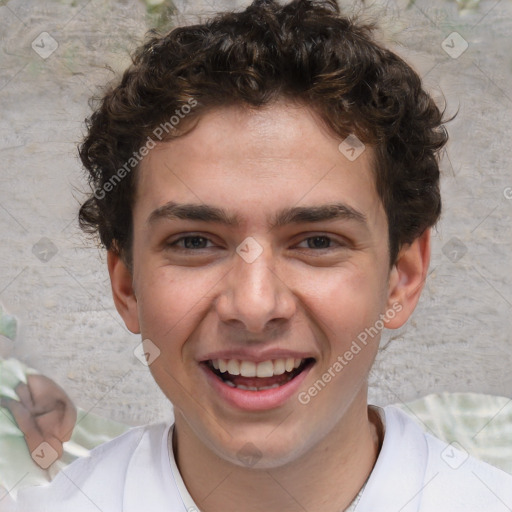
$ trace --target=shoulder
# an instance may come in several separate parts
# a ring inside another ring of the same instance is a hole
[[[158,452],[160,448],[162,438],[170,425],[159,424],[132,428],[118,437],[93,449],[88,456],[77,459],[58,474],[51,483],[47,485],[27,488],[18,493],[16,509],[20,512],[42,512],[49,511],[53,512],[72,510],[76,512],[95,510],[122,511],[126,475],[133,457],[143,446],[145,451]]]
[[[432,483],[425,489],[423,501],[432,510],[440,510],[443,503],[450,501],[453,510],[469,510],[491,512],[506,512],[512,510],[512,476],[493,466],[470,455],[457,440],[449,444],[425,432],[429,454],[425,480]]]
[[[388,405],[385,409],[386,421],[393,446],[401,456],[402,461],[415,466],[418,475],[423,473],[421,484],[416,490],[421,504],[419,510],[424,511],[448,512],[459,511],[505,512],[512,509],[512,476],[499,469],[473,457],[457,442],[448,443],[424,431],[421,425],[397,408]],[[399,446],[401,439],[405,440],[409,453],[405,453]]]

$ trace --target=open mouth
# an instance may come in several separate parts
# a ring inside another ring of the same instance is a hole
[[[301,359],[288,358],[284,359],[278,359],[255,363],[251,361],[229,360],[220,359],[203,361],[201,364],[205,365],[213,374],[225,384],[230,387],[248,391],[262,391],[279,387],[285,385],[315,363],[315,359],[311,358]]]

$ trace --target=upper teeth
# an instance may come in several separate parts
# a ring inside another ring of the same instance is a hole
[[[227,372],[232,375],[240,375],[244,377],[271,377],[275,375],[280,375],[286,372],[289,372],[301,365],[304,359],[296,358],[287,358],[285,359],[268,360],[263,362],[257,363],[250,361],[241,361],[234,359],[224,360],[226,359],[218,359],[212,360],[213,367],[223,373]]]

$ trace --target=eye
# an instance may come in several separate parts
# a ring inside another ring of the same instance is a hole
[[[208,238],[201,235],[187,235],[168,242],[166,246],[177,250],[186,251],[198,251],[215,247],[214,243]],[[332,250],[339,248],[347,247],[348,244],[344,242],[340,242],[329,236],[323,235],[315,235],[306,238],[295,247],[303,249],[310,249],[315,251]],[[306,243],[306,247],[302,245]]]
[[[172,242],[167,243],[168,247],[175,247],[182,250],[206,249],[205,243],[211,241],[207,238],[199,235],[190,235],[179,238]]]
[[[315,235],[304,239],[302,243],[306,242],[308,246],[307,248],[310,249],[322,250],[335,248],[330,246],[333,242],[338,246],[343,247],[347,245],[336,241],[331,237],[323,235]],[[300,244],[296,246],[300,248]]]

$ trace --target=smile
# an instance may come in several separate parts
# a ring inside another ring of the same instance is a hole
[[[278,388],[290,382],[306,369],[314,364],[314,358],[299,359],[295,358],[281,358],[279,359],[269,360],[258,363],[252,361],[248,361],[233,359],[219,359],[209,360],[205,362],[210,371],[227,386],[241,390],[255,392]]]

